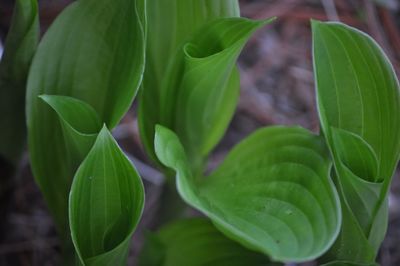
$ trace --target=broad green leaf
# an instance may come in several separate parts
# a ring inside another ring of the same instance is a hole
[[[191,218],[193,219],[181,220],[167,225],[161,229],[155,234],[149,234],[139,260],[139,266],[237,266],[256,266],[281,265],[281,264],[269,262],[268,258],[259,253],[254,252],[247,249],[235,242],[229,239],[216,229],[211,222],[204,218]]]
[[[15,164],[19,158],[26,142],[25,107],[26,82],[31,61],[37,46],[39,36],[38,7],[36,0],[17,0],[15,3],[15,8],[9,32],[5,43],[4,52],[0,65],[0,156]]]
[[[139,112],[139,117],[141,136],[147,151],[152,158],[157,161],[153,148],[154,128],[156,124],[161,122],[161,117],[166,108],[169,114],[173,109],[176,103],[176,99],[171,100],[162,98],[162,94],[172,93],[180,89],[178,88],[173,88],[173,82],[169,80],[183,77],[183,72],[172,73],[178,64],[182,64],[184,57],[183,47],[191,40],[197,31],[199,35],[203,35],[204,31],[199,31],[206,24],[218,18],[233,17],[239,17],[239,5],[237,0],[184,0],[147,0],[147,32],[146,67],[142,87]],[[161,110],[161,105],[166,106]],[[175,121],[168,121],[169,124]],[[172,115],[168,114],[168,118]]]
[[[334,186],[329,177],[331,166],[326,148],[322,139],[299,127],[274,127],[262,129],[256,132],[235,147],[220,166],[209,177],[199,177],[192,174],[185,151],[176,135],[171,131],[161,126],[156,126],[155,149],[160,161],[177,172],[177,187],[180,194],[186,202],[206,214],[225,234],[246,246],[269,255],[272,259],[280,261],[304,261],[318,257],[328,249],[336,238],[340,228],[341,220],[339,200]]]
[[[145,36],[141,20],[145,17],[145,12],[138,7],[144,8],[144,0],[78,0],[66,8],[58,17],[43,37],[33,61],[28,81],[27,106],[27,119],[29,138],[29,144],[33,173],[40,188],[56,221],[57,227],[62,238],[68,242],[69,234],[68,217],[68,195],[71,182],[77,167],[81,162],[82,156],[87,154],[89,149],[80,152],[79,156],[70,153],[63,131],[63,119],[59,120],[57,113],[52,107],[38,97],[43,94],[50,95],[69,96],[81,101],[92,107],[95,111],[101,123],[105,123],[110,130],[117,124],[132,102],[142,78],[144,67]],[[88,121],[75,121],[82,124]],[[63,114],[65,120],[68,114]]]
[[[131,237],[142,214],[144,203],[144,189],[140,177],[131,163],[118,146],[106,127],[102,128],[93,147],[79,168],[74,178],[69,199],[69,216],[72,239],[81,262],[84,265],[94,265],[98,266],[107,265],[114,266],[126,264]]]
[[[387,194],[395,166],[398,161],[400,149],[400,121],[399,117],[400,103],[399,84],[392,66],[383,52],[373,39],[358,30],[339,23],[322,23],[313,21],[313,47],[318,107],[323,132],[333,157],[337,176],[336,184],[341,195],[344,224],[342,228],[342,233],[334,247],[338,247],[343,251],[353,250],[356,243],[361,246],[370,247],[360,249],[356,252],[332,252],[333,259],[352,261],[359,263],[372,263],[386,232],[387,224]],[[356,239],[364,239],[364,243],[355,242]],[[355,230],[353,226],[357,226],[360,230]],[[349,229],[344,225],[351,225]]]

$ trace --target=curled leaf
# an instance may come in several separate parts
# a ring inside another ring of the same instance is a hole
[[[93,147],[79,168],[74,178],[69,199],[69,217],[72,239],[81,262],[84,265],[125,265],[131,237],[142,214],[144,203],[144,189],[139,175],[129,160],[120,149],[106,127],[102,128]]]
[[[147,63],[144,78],[139,111],[139,120],[142,140],[147,151],[154,161],[158,162],[154,152],[153,142],[155,124],[161,124],[176,131],[188,149],[192,164],[200,169],[203,159],[221,138],[233,114],[233,110],[236,105],[239,89],[239,78],[235,64],[237,56],[252,32],[266,22],[257,22],[238,18],[231,19],[239,16],[239,6],[237,0],[216,0],[160,1],[150,0],[148,4],[148,26]]]
[[[145,7],[144,0],[78,0],[69,5],[57,18],[43,37],[33,61],[28,81],[27,104],[27,121],[29,137],[29,147],[33,173],[40,188],[56,221],[57,228],[63,241],[69,244],[68,207],[68,196],[72,179],[77,168],[90,149],[94,138],[85,139],[65,125],[69,123],[73,126],[88,126],[90,122],[82,119],[92,119],[86,116],[71,123],[67,113],[63,113],[60,120],[55,108],[38,97],[43,94],[65,96],[71,97],[84,103],[78,106],[88,105],[93,108],[101,123],[104,123],[111,129],[118,123],[131,104],[140,84],[144,68],[145,46],[145,37],[142,20],[145,16],[145,11],[140,9]],[[76,147],[68,145],[75,141]],[[99,133],[91,129],[89,133]],[[91,111],[85,115],[92,116]],[[84,146],[79,144],[85,142]]]
[[[358,263],[372,263],[386,232],[387,224],[387,195],[394,169],[398,161],[400,152],[400,97],[399,84],[392,66],[380,47],[371,37],[355,29],[340,23],[324,23],[312,21],[314,62],[317,91],[318,108],[323,132],[326,139],[334,161],[337,180],[336,184],[341,195],[343,218],[342,232],[329,255],[331,259],[343,260]]]
[[[68,154],[76,159],[76,161],[82,161],[85,157],[93,145],[96,139],[96,137],[101,128],[101,123],[95,110],[91,106],[84,102],[74,98],[65,96],[49,95],[41,95],[40,98],[50,106],[52,107],[59,117],[61,123],[62,131],[68,152]]]

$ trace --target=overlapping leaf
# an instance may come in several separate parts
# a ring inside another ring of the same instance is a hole
[[[145,11],[138,9],[145,6],[144,0],[119,0],[115,1],[105,0],[79,0],[67,7],[55,21],[43,38],[34,58],[28,81],[27,108],[27,119],[29,135],[29,146],[33,171],[36,179],[53,214],[62,237],[67,239],[69,235],[67,212],[68,195],[72,178],[82,158],[89,150],[89,145],[77,154],[71,153],[70,148],[75,144],[65,142],[66,139],[73,140],[63,131],[68,114],[63,114],[60,120],[54,107],[38,97],[43,94],[51,95],[68,96],[80,101],[95,111],[101,123],[105,123],[110,129],[115,126],[129,107],[140,83],[144,69],[144,61],[145,37],[141,19],[145,18]],[[67,121],[71,125],[81,124],[87,126],[83,120]],[[80,132],[84,133],[98,133],[96,132]]]
[[[177,183],[178,191],[185,201],[203,212],[227,235],[241,243],[281,261],[303,261],[317,257],[326,251],[334,241],[339,231],[341,220],[339,200],[329,176],[331,166],[323,140],[303,129],[296,127],[273,127],[259,130],[235,147],[219,168],[206,178],[197,177],[192,174],[184,149],[175,134],[168,129],[158,126],[156,130],[155,149],[160,162],[177,171]]]
[[[192,167],[198,169],[202,167],[203,160],[222,137],[233,115],[239,93],[239,77],[236,67],[236,59],[252,32],[270,21],[253,21],[241,18],[226,18],[215,20],[207,24],[196,33],[182,48],[177,54],[173,65],[160,91],[160,107],[159,123],[173,129],[181,139],[188,153]],[[155,127],[148,121],[147,125],[142,123],[142,128]]]
[[[167,117],[172,121],[166,121],[168,125],[175,122],[171,115],[175,113],[176,100],[172,92],[180,91],[180,87],[170,87],[173,86],[179,86],[178,81],[173,79],[182,79],[184,74],[183,69],[176,69],[176,64],[182,64],[183,56],[183,48],[196,32],[206,24],[218,18],[233,17],[239,16],[239,5],[237,0],[224,0],[220,1],[208,0],[149,0],[147,3],[148,21],[147,31],[146,68],[143,81],[143,89],[140,101],[139,117],[141,136],[147,151],[152,158],[157,161],[153,148],[154,128],[156,124],[161,122],[161,117],[165,111],[169,112]],[[211,53],[212,45],[218,45],[219,36],[209,37],[210,47],[205,47],[204,53]],[[164,94],[168,94],[173,99],[164,99]],[[205,34],[204,30],[196,34],[201,35]],[[211,73],[207,71],[207,76]]]
[[[41,95],[40,98],[50,106],[57,114],[60,119],[64,141],[67,145],[66,146],[67,154],[71,157],[79,164],[84,159],[96,140],[96,137],[101,128],[101,122],[95,110],[91,106],[84,102],[74,98],[66,96],[48,95]]]
[[[131,237],[142,213],[144,202],[144,192],[143,185],[139,176],[129,160],[120,149],[106,127],[102,128],[93,147],[77,171],[71,188],[69,210],[69,215],[72,238],[82,265],[94,265],[98,266],[107,265],[125,265]]]
[[[183,69],[184,77],[178,77],[171,88],[180,88],[175,91],[166,91],[162,98],[167,100],[162,106],[165,124],[174,128],[188,152],[188,156],[196,163],[198,157],[204,158],[221,139],[233,115],[239,94],[239,74],[236,69],[236,59],[250,36],[254,31],[272,20],[264,21],[254,21],[238,18],[218,20],[206,25],[204,29],[185,45],[183,61],[179,68]],[[173,110],[166,106],[167,102],[173,102],[174,98],[177,107]],[[172,124],[166,121],[173,121]]]
[[[19,158],[26,142],[25,107],[25,102],[26,82],[31,61],[37,46],[39,34],[38,11],[37,0],[17,0],[15,6],[13,17],[5,45],[4,53],[0,65],[0,156],[15,164]]]
[[[214,227],[211,222],[204,218],[191,218],[193,219],[182,220],[175,222],[164,227],[157,233],[148,235],[146,242],[139,261],[139,265],[144,266],[207,266],[256,266],[279,265],[281,264],[269,262],[268,258],[259,253],[253,252],[247,249],[235,242],[227,238]]]
[[[400,106],[399,84],[390,63],[378,45],[367,35],[357,30],[338,23],[321,23],[313,21],[314,62],[316,75],[318,107],[323,131],[334,159],[337,178],[337,185],[340,192],[344,214],[342,232],[333,248],[331,255],[340,260],[369,263],[374,260],[379,246],[385,234],[387,225],[387,193],[394,169],[398,161],[400,149],[400,120],[399,116]]]

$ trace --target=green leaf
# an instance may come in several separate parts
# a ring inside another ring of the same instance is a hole
[[[364,141],[360,136],[345,130],[335,128],[331,128],[334,146],[337,147],[338,157],[343,165],[356,175],[362,177],[367,181],[373,182],[377,180],[378,168],[377,162],[377,158],[375,153],[369,144]]]
[[[131,237],[142,214],[144,203],[144,189],[139,175],[129,160],[120,149],[106,127],[102,128],[93,147],[79,168],[74,178],[69,199],[69,214],[72,239],[81,262],[84,265],[125,265],[128,253]]]
[[[317,87],[318,104],[322,126],[330,145],[333,146],[330,130],[331,127],[345,130],[358,136],[370,146],[376,155],[379,170],[376,181],[383,181],[391,178],[395,166],[398,160],[400,148],[400,121],[398,114],[400,103],[399,84],[393,69],[390,63],[378,45],[368,35],[340,23],[325,23],[313,22],[314,59]],[[359,178],[368,179],[364,175]]]
[[[139,113],[140,132],[145,148],[154,161],[157,161],[154,151],[153,142],[155,125],[161,122],[161,117],[165,108],[167,108],[169,113],[173,111],[175,107],[175,98],[171,103],[160,95],[164,94],[168,91],[179,90],[179,88],[172,88],[169,86],[176,86],[170,81],[172,77],[174,78],[181,78],[184,74],[176,71],[176,65],[182,63],[184,56],[183,47],[191,40],[193,35],[197,32],[197,35],[203,35],[204,31],[199,31],[206,24],[218,18],[233,17],[239,17],[239,4],[237,0],[226,0],[222,1],[206,0],[148,0],[147,5],[148,18],[147,29],[146,68],[143,80],[143,88],[141,95]],[[216,44],[218,39],[212,41],[211,45]],[[174,74],[170,72],[177,72]]]
[[[178,52],[159,92],[159,116],[155,121],[142,119],[147,124],[141,124],[145,132],[147,128],[147,139],[154,135],[154,123],[159,123],[172,129],[177,133],[187,151],[193,168],[201,168],[204,159],[222,137],[233,115],[239,94],[239,76],[236,66],[237,57],[250,36],[257,29],[271,21],[253,21],[241,18],[226,18],[212,21],[196,32],[192,38]],[[146,107],[146,99],[142,99],[142,106]],[[145,108],[142,112],[145,116]]]
[[[168,126],[173,126],[187,151],[189,157],[194,159],[206,157],[222,137],[234,113],[239,94],[239,74],[236,68],[237,57],[251,35],[254,31],[273,20],[258,21],[236,18],[221,19],[206,25],[203,29],[199,31],[191,41],[184,46],[184,58],[178,68],[182,68],[183,77],[178,77],[171,88],[175,88],[179,86],[179,90],[164,90],[165,94],[161,94],[165,106],[161,105],[165,118],[161,120]],[[172,109],[169,105],[175,98],[177,107]],[[169,119],[166,114],[170,114]]]
[[[147,239],[139,261],[139,265],[144,266],[202,266],[206,265],[213,266],[244,266],[251,265],[251,266],[282,265],[277,263],[272,263],[264,256],[259,253],[253,252],[247,249],[227,238],[215,228],[211,222],[204,218],[193,218],[175,222],[164,227],[155,234],[149,234]],[[155,256],[159,260],[154,260]]]
[[[141,20],[146,13],[138,8],[144,8],[144,0],[118,0],[114,1],[104,0],[78,0],[66,8],[58,17],[43,37],[33,61],[28,81],[27,108],[27,119],[29,138],[29,148],[34,176],[41,190],[56,221],[57,227],[62,238],[68,242],[69,235],[68,216],[68,195],[73,176],[82,158],[90,150],[86,148],[78,154],[71,154],[70,149],[65,142],[65,124],[58,116],[52,107],[38,97],[40,95],[55,95],[72,97],[89,105],[94,109],[101,123],[104,123],[111,129],[118,123],[131,104],[142,78],[144,67],[145,38]],[[89,121],[74,121],[83,124]],[[65,120],[68,114],[63,114]]]
[[[318,257],[328,249],[336,238],[340,228],[341,220],[339,200],[333,184],[329,176],[331,166],[325,145],[322,139],[299,127],[274,127],[262,129],[256,132],[235,147],[220,166],[209,177],[199,177],[192,174],[185,151],[176,135],[171,131],[161,126],[156,126],[155,149],[160,162],[177,171],[177,187],[180,194],[186,202],[206,214],[225,234],[246,246],[269,255],[272,259],[280,261],[305,261]]]
[[[36,49],[39,37],[38,6],[36,0],[16,0],[15,7],[10,29],[5,43],[4,52],[0,65],[0,156],[8,160],[14,164],[18,161],[24,148],[26,141],[25,110],[25,102],[26,82],[31,61]]]
[[[41,95],[40,98],[50,106],[52,107],[59,117],[61,124],[63,134],[69,156],[76,158],[76,161],[81,161],[84,159],[96,140],[97,134],[101,128],[101,123],[95,110],[91,106],[84,102],[71,97],[52,95]]]
[[[394,170],[399,158],[400,148],[400,103],[399,84],[391,64],[381,49],[371,37],[355,29],[339,23],[322,23],[313,21],[313,47],[318,106],[322,129],[333,157],[337,178],[336,184],[341,195],[344,224],[342,228],[342,232],[333,248],[337,251],[331,252],[331,259],[345,260],[360,263],[372,263],[380,245],[385,235],[387,226],[387,194]],[[357,250],[354,245],[364,247]]]

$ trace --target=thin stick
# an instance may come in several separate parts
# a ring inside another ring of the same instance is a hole
[[[335,5],[334,0],[322,0],[322,4],[329,20],[334,21],[340,21]]]

